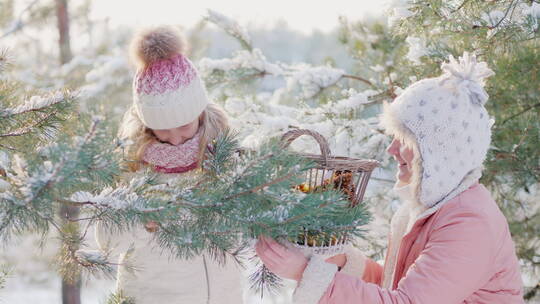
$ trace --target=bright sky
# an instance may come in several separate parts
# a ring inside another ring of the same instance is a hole
[[[285,20],[290,27],[308,33],[315,29],[327,31],[338,25],[338,16],[343,15],[355,20],[368,15],[380,15],[384,10],[385,0],[332,0],[328,1],[308,0],[275,0],[263,1],[253,0],[249,1],[243,0],[196,0],[192,1],[172,0],[93,0],[93,15],[97,18],[110,17],[111,25],[138,25],[143,26],[161,24],[178,24],[188,27],[199,21],[209,8],[235,19],[242,25],[252,24],[257,25],[264,25],[273,24],[280,19]]]

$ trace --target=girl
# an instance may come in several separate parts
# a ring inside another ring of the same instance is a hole
[[[490,145],[492,123],[484,106],[488,96],[483,88],[485,78],[493,74],[485,63],[477,63],[475,57],[465,53],[459,62],[452,59],[441,66],[445,73],[440,77],[422,80],[410,86],[391,104],[385,106],[382,121],[386,130],[395,137],[387,150],[399,164],[395,190],[403,202],[392,219],[387,253],[384,267],[356,252],[334,257],[326,262],[316,257],[309,260],[296,250],[286,248],[271,239],[263,238],[257,244],[257,253],[269,269],[278,275],[300,281],[295,293],[295,303],[346,304],[352,303],[407,304],[435,303],[441,304],[479,303],[502,304],[523,303],[521,278],[517,259],[507,222],[486,188],[478,182],[481,175],[482,165]]]
[[[130,171],[134,171],[147,166],[169,178],[189,178],[198,172],[204,152],[210,142],[222,131],[227,128],[227,120],[224,114],[216,105],[209,103],[205,87],[194,66],[184,55],[186,44],[179,33],[171,27],[159,27],[140,32],[134,39],[131,46],[132,53],[137,63],[137,71],[133,83],[133,104],[124,117],[119,133],[120,138],[132,143],[127,150]],[[165,254],[151,242],[158,225],[151,222],[142,227],[137,227],[127,234],[117,235],[98,225],[96,236],[99,245],[106,248],[109,243],[114,247],[114,253],[120,254],[120,265],[132,264],[138,268],[137,272],[129,272],[126,267],[120,266],[117,273],[117,292],[134,299],[137,304],[164,303],[241,303],[240,272],[232,262],[222,267],[203,254],[188,260],[175,260]],[[134,249],[128,250],[132,244]]]

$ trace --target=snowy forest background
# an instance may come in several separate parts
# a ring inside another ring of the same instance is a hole
[[[246,27],[212,10],[195,26],[184,29],[191,44],[190,58],[196,63],[206,83],[213,100],[223,106],[246,147],[257,147],[264,138],[279,135],[292,128],[306,128],[321,132],[329,141],[334,155],[377,159],[382,163],[369,184],[365,202],[374,216],[364,239],[359,241],[360,248],[376,260],[383,260],[390,218],[399,203],[388,191],[393,184],[395,164],[384,151],[390,140],[378,127],[377,115],[384,101],[390,101],[415,80],[440,74],[439,66],[450,54],[459,55],[464,51],[475,51],[497,74],[488,81],[488,109],[496,121],[491,149],[482,181],[491,189],[508,220],[521,261],[527,301],[540,304],[540,132],[540,42],[539,38],[540,2],[532,0],[508,1],[476,1],[396,0],[390,2],[389,11],[383,16],[358,20],[340,19],[340,26],[331,32],[302,33],[288,27],[286,23],[277,23],[272,28]],[[75,93],[79,111],[104,118],[113,130],[131,101],[131,83],[133,68],[128,61],[127,48],[135,28],[111,26],[107,19],[91,18],[92,1],[44,1],[0,0],[0,80],[18,83],[13,98],[38,108],[46,103],[42,96],[67,89]],[[0,303],[60,303],[60,280],[55,261],[60,244],[52,231],[44,237],[31,231],[25,231],[5,241],[0,252],[0,264],[7,275],[0,275]],[[111,280],[86,274],[83,278],[82,299],[84,304],[104,303],[115,283]],[[68,5],[65,14],[69,20],[69,34],[59,45],[58,37],[64,28],[58,17],[63,5]],[[316,143],[304,138],[292,146],[301,151],[317,151]],[[6,153],[0,151],[0,169],[13,165]],[[73,125],[58,137],[73,136]],[[90,234],[86,248],[93,249],[95,245]]]

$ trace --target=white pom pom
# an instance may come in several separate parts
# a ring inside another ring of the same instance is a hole
[[[475,55],[465,52],[457,61],[453,56],[450,56],[450,62],[446,63],[443,63],[441,67],[444,72],[442,77],[444,82],[450,82],[457,87],[465,91],[468,95],[473,103],[480,105],[484,105],[489,96],[484,89],[485,79],[495,74],[494,73],[485,62],[477,62]]]

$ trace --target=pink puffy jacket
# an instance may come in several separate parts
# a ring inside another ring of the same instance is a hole
[[[383,267],[367,259],[362,279],[338,272],[333,277],[318,304],[413,304],[445,304],[476,303],[503,304],[524,303],[522,296],[522,285],[518,262],[506,220],[486,188],[480,184],[476,183],[468,189],[446,203],[429,216],[417,220],[409,232],[403,238],[400,245],[391,289],[380,288],[383,277]],[[308,282],[304,282],[303,288],[310,288]],[[321,268],[329,269],[327,264]],[[317,266],[307,265],[313,269]]]

